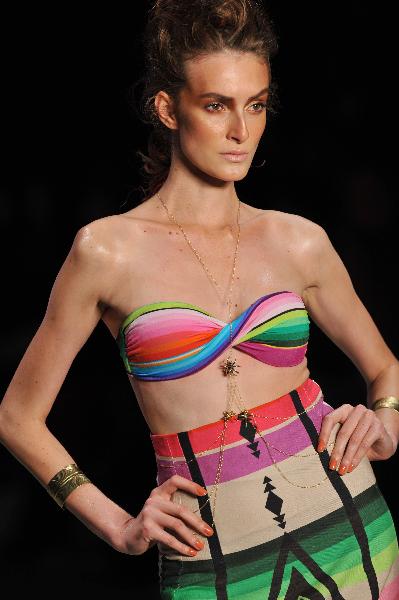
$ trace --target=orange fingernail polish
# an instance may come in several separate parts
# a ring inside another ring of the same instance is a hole
[[[336,460],[332,460],[332,462],[331,460],[329,466],[331,470],[335,470],[337,465],[337,461]]]
[[[320,441],[317,447],[317,451],[319,452],[323,452],[325,449],[325,444],[321,442]]]

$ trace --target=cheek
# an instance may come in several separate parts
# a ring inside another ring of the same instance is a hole
[[[182,149],[193,152],[201,150],[206,150],[206,147],[219,147],[224,140],[226,124],[223,121],[223,119],[206,120],[196,119],[191,121],[187,120],[180,126],[180,141]]]
[[[250,136],[251,134],[252,139],[257,141],[258,143],[265,130],[266,126],[266,116],[259,116],[258,118],[254,119],[249,128]]]

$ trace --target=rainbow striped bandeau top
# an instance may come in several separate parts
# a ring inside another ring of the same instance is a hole
[[[175,379],[190,375],[204,368],[218,357],[230,344],[230,324],[216,318],[196,305],[178,301],[163,301],[144,305],[136,309],[125,318],[121,325],[116,339],[127,373],[140,380],[155,381]],[[294,366],[301,363],[306,353],[309,336],[309,319],[302,297],[291,291],[281,291],[262,296],[252,304],[240,315],[232,321],[232,333],[233,347],[267,364],[278,367]]]

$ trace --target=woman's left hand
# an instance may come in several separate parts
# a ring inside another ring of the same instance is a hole
[[[355,406],[348,404],[343,405],[324,416],[319,435],[319,444],[317,450],[321,451],[326,447],[332,430],[337,423],[341,423],[330,458],[330,469],[337,469],[340,475],[354,470],[365,456],[371,461],[388,459],[396,452],[396,444],[375,412],[362,404]]]

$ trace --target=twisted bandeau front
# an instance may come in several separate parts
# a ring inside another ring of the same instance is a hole
[[[129,374],[140,380],[157,381],[185,377],[202,369],[215,360],[230,344],[230,328],[229,324],[216,318],[199,307],[188,303],[177,301],[163,301],[144,305],[135,310],[125,318],[118,332],[117,341],[122,359]],[[309,319],[302,297],[292,291],[281,291],[262,296],[248,307],[244,312],[232,321],[232,346],[237,349],[267,364],[278,367],[294,366],[301,363],[306,353],[309,336]]]

